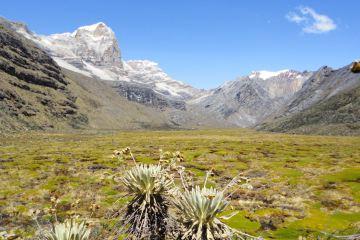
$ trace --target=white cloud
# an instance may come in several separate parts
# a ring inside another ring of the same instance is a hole
[[[306,33],[314,33],[316,34],[325,33],[336,29],[337,27],[333,20],[329,17],[318,13],[313,9],[309,7],[299,7],[298,12],[291,12],[286,15],[286,18],[290,21],[302,26],[302,31]]]
[[[294,22],[298,24],[299,24],[304,21],[306,21],[306,18],[302,16],[299,16],[298,14],[291,12],[287,14],[286,17],[289,21]]]

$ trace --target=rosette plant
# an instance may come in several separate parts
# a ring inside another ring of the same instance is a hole
[[[247,184],[248,179],[239,175],[231,180],[221,191],[211,187],[207,187],[207,183],[209,176],[213,175],[212,170],[211,170],[206,173],[205,180],[202,187],[198,186],[189,188],[184,177],[181,178],[184,186],[184,191],[177,191],[173,203],[178,212],[175,216],[179,226],[175,231],[176,239],[191,240],[219,240],[242,239],[260,239],[234,229],[230,227],[221,221],[220,217],[230,203],[228,200],[232,193],[233,192],[229,192],[233,187],[244,181],[247,183],[240,185],[243,186]],[[235,213],[225,218],[230,218],[237,214]],[[184,172],[179,172],[182,177]]]
[[[88,240],[90,237],[91,229],[88,228],[85,222],[77,222],[76,220],[72,219],[67,219],[69,220],[65,220],[65,222],[61,223],[55,223],[50,231],[46,231],[43,236],[42,239],[49,240]]]
[[[132,198],[126,208],[124,216],[122,221],[129,239],[165,239],[166,233],[166,220],[168,217],[169,199],[170,193],[173,186],[173,182],[172,178],[164,168],[160,165],[135,165],[132,169],[128,170],[123,177],[122,181],[126,188],[128,193]]]
[[[196,187],[183,193],[175,200],[174,204],[179,212],[178,216],[178,220],[181,225],[179,239],[198,240],[209,240],[207,239],[221,240],[230,239],[232,233],[228,227],[217,218],[219,214],[225,210],[229,203],[225,200],[224,193],[213,188],[209,188],[196,186]]]

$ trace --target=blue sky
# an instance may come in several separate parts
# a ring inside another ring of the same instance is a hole
[[[178,1],[160,0],[156,1],[142,0],[85,1],[81,0],[45,1],[2,1],[0,15],[10,19],[26,22],[30,29],[40,34],[48,34],[72,31],[81,26],[103,21],[113,29],[117,36],[124,59],[147,59],[155,61],[172,77],[200,88],[213,88],[228,80],[247,74],[253,70],[278,70],[282,69],[315,70],[324,65],[335,67],[341,67],[360,57],[359,42],[360,0],[334,1],[297,1],[265,0],[251,1],[229,0],[184,0]]]

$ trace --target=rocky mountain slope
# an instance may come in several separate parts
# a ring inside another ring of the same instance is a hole
[[[180,100],[176,100],[169,98],[164,97],[163,95],[159,94],[151,88],[138,83],[130,83],[119,81],[109,81],[105,83],[115,89],[118,93],[126,98],[130,101],[137,102],[146,106],[155,107],[161,110],[165,110],[167,108],[171,108],[186,111],[186,105],[185,101]]]
[[[111,87],[103,82],[72,71],[61,69],[53,59],[44,51],[31,41],[10,29],[0,23],[0,131],[35,129],[58,129],[81,128],[93,128],[112,129],[117,128],[128,129],[149,127],[154,128],[166,128],[179,127],[170,121],[166,111],[162,111],[131,102],[119,94]]]
[[[341,92],[351,89],[359,84],[359,75],[355,74],[350,71],[350,66],[346,66],[336,70],[331,68],[327,66],[324,66],[314,73],[309,80],[305,82],[304,86],[295,94],[294,99],[287,107],[285,111],[286,114],[295,113],[300,111],[322,100],[325,100]]]
[[[197,94],[202,94],[204,91],[192,87],[179,81],[174,80],[167,75],[156,63],[146,60],[134,60],[126,62],[122,60],[118,42],[114,32],[106,24],[102,22],[87,26],[80,27],[72,32],[57,34],[53,34],[48,36],[38,35],[30,31],[26,25],[13,22],[0,18],[0,22],[4,22],[11,28],[36,43],[47,51],[60,66],[69,70],[80,73],[89,77],[94,77],[102,80],[119,81],[142,84],[152,89],[157,93],[166,97],[180,100],[186,100]]]
[[[78,107],[76,103],[76,96],[72,94],[69,88],[69,82],[62,73],[58,65],[44,51],[40,49],[31,42],[23,39],[17,34],[0,24],[0,116],[1,128],[11,129],[20,127],[31,128],[52,127],[55,121],[62,125],[70,125],[74,127],[86,125],[88,121],[87,117],[78,111]]]
[[[333,134],[360,134],[360,73],[351,73],[349,65],[336,70],[325,66],[316,71],[305,83],[301,89],[294,96],[292,100],[274,117],[269,119],[264,123],[258,126],[259,129],[284,132],[310,133]]]
[[[147,60],[132,60],[124,62],[124,69],[127,75],[128,82],[132,82],[144,85],[152,89],[156,92],[164,96],[172,99],[181,100],[188,100],[192,98],[200,96],[206,93],[206,91],[201,89],[197,89],[180,81],[176,81],[171,78],[161,69],[157,63]]]
[[[86,128],[97,129],[185,129],[203,127],[207,128],[216,126],[221,127],[228,127],[229,125],[223,122],[217,121],[210,115],[205,112],[201,112],[193,113],[187,105],[182,105],[182,101],[171,100],[167,99],[158,99],[160,103],[156,103],[158,107],[154,108],[151,104],[133,102],[128,100],[136,95],[128,96],[122,93],[117,92],[121,89],[123,90],[127,88],[119,88],[111,84],[111,81],[103,81],[85,76],[81,74],[64,69],[62,71],[71,84],[70,87],[74,95],[78,97],[76,102],[81,110],[88,117],[88,123]],[[140,86],[136,86],[135,90],[129,90],[129,94],[135,94],[135,91],[151,91],[151,89]],[[158,96],[150,94],[149,99],[153,96]],[[120,84],[117,80],[114,84]],[[147,94],[142,94],[142,98]],[[128,84],[126,87],[132,86]]]
[[[218,119],[222,119],[228,123],[243,127],[250,127],[259,123],[265,119],[275,111],[280,108],[300,89],[302,85],[312,74],[308,72],[299,72],[291,70],[282,70],[284,71],[271,72],[266,71],[254,72],[247,76],[239,78],[234,81],[228,82],[216,89],[207,95],[189,102],[199,109],[205,109],[215,115]]]
[[[90,128],[113,129],[157,128],[244,127],[254,127],[265,130],[287,132],[316,133],[333,132],[345,134],[357,133],[359,121],[359,74],[352,73],[348,66],[335,70],[328,67],[324,67],[315,72],[300,72],[292,70],[271,71],[255,71],[248,75],[226,83],[215,89],[208,91],[197,89],[169,77],[156,63],[146,60],[123,61],[114,32],[103,23],[78,28],[75,32],[43,36],[33,33],[24,24],[13,22],[0,18],[1,33],[0,66],[0,129],[47,129]]]
[[[162,94],[158,93],[146,85],[133,82],[113,81],[105,81],[60,67],[50,56],[49,54],[32,41],[13,30],[8,24],[0,24],[0,131],[40,129],[54,129],[63,130],[73,128],[112,129],[128,129],[149,128],[154,129],[208,127],[214,126],[227,127],[222,122],[218,122],[205,112],[194,113],[189,110],[183,100],[171,99]]]
[[[275,110],[281,107],[283,102],[298,90],[306,77],[308,73],[301,74],[295,71],[288,70],[276,72],[270,72],[266,71],[254,72],[250,75],[211,91],[200,90],[170,78],[156,63],[146,60],[122,61],[118,44],[113,31],[103,23],[96,24],[79,28],[71,33],[55,34],[48,36],[41,36],[33,33],[24,25],[6,21],[10,27],[35,42],[49,53],[60,66],[87,76],[104,80],[121,95],[132,101],[162,110],[166,107],[184,111],[188,108],[200,112],[209,113],[216,122],[222,121],[226,125],[235,125],[245,127],[254,125],[260,122]],[[254,114],[254,109],[258,110]]]

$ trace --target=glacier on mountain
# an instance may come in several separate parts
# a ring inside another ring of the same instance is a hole
[[[38,35],[30,31],[24,25],[16,26],[15,30],[24,36],[34,41],[39,45],[48,51],[55,61],[62,67],[70,70],[76,72],[103,80],[114,81],[122,81],[140,83],[149,87],[158,93],[171,98],[186,100],[195,97],[201,96],[206,91],[198,89],[179,81],[174,80],[161,69],[157,63],[147,60],[134,60],[126,61],[122,60],[118,42],[112,29],[102,22],[91,25],[80,27],[73,32],[57,34],[46,35]]]

